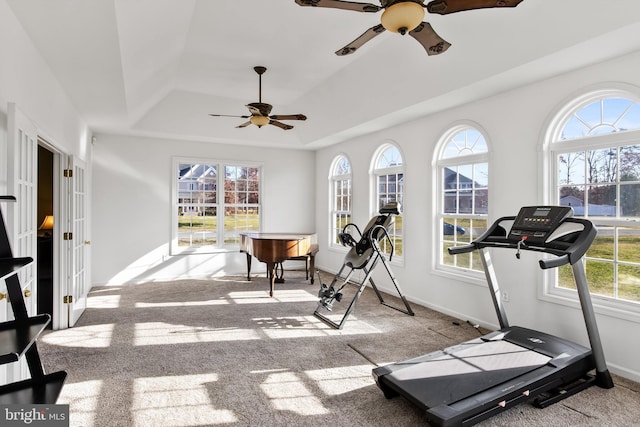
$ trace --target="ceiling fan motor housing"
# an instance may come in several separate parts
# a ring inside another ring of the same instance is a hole
[[[424,18],[425,13],[423,4],[408,0],[406,1],[399,2],[387,7],[381,15],[381,23],[386,30],[404,35],[408,32],[413,30],[421,23]]]

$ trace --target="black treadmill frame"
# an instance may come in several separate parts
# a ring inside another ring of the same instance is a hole
[[[558,226],[542,239],[534,238],[531,244],[516,240],[511,232],[517,216],[501,217],[481,236],[469,245],[449,248],[449,252],[453,255],[479,250],[489,290],[501,329],[461,345],[477,342],[479,346],[485,341],[495,339],[496,334],[507,334],[517,331],[524,331],[542,335],[576,347],[575,354],[563,361],[554,359],[536,369],[507,381],[503,381],[465,398],[430,407],[413,395],[409,389],[415,385],[394,379],[393,373],[411,365],[413,360],[428,357],[436,352],[406,361],[375,368],[372,373],[377,384],[388,399],[400,394],[415,405],[424,409],[431,424],[442,426],[472,425],[522,402],[530,401],[539,407],[545,407],[595,384],[603,388],[613,388],[613,382],[607,368],[586,278],[583,257],[598,233],[592,223],[585,219],[565,217]],[[583,347],[564,339],[543,333],[509,325],[488,248],[502,248],[542,252],[556,255],[556,258],[543,259],[538,262],[542,269],[552,268],[569,263],[572,268],[591,348]],[[429,379],[418,378],[422,387],[428,387]],[[595,369],[595,376],[589,373]],[[454,346],[442,351],[450,351]]]

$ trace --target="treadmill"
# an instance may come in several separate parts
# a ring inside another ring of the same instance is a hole
[[[542,408],[568,397],[594,384],[604,388],[612,388],[614,384],[607,368],[586,278],[583,257],[598,233],[590,220],[573,218],[573,208],[564,206],[532,206],[521,208],[517,216],[503,217],[494,222],[488,230],[469,245],[447,248],[452,255],[478,251],[484,268],[489,290],[501,329],[469,341],[408,360],[383,366],[373,369],[373,377],[387,399],[399,395],[425,411],[430,424],[438,426],[465,426],[472,425],[523,402],[529,402]],[[549,334],[521,327],[509,325],[489,252],[490,248],[515,250],[519,260],[521,251],[533,251],[553,255],[539,260],[541,269],[555,268],[567,264],[571,265],[591,348]]]

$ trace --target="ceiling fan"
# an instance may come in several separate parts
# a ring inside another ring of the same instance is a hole
[[[209,114],[210,116],[219,117],[229,117],[248,118],[249,120],[235,127],[238,128],[242,128],[253,124],[260,128],[265,125],[273,125],[285,130],[292,129],[294,126],[280,122],[279,120],[307,120],[306,116],[302,114],[284,115],[270,115],[272,109],[272,105],[262,102],[261,96],[262,76],[267,69],[263,66],[255,66],[254,69],[259,76],[259,101],[257,102],[246,105],[252,115],[244,115],[240,116],[217,114]]]
[[[432,0],[426,6],[423,0],[380,0],[381,6],[369,3],[362,3],[340,0],[294,0],[299,6],[323,7],[374,13],[384,9],[381,18],[381,23],[370,28],[349,44],[334,53],[340,56],[352,54],[365,43],[386,30],[399,33],[403,35],[408,34],[418,41],[425,49],[428,55],[435,55],[445,52],[451,45],[437,34],[428,22],[422,22],[425,13],[424,8],[429,12],[443,15],[456,12],[483,8],[504,7],[514,7],[524,0]]]

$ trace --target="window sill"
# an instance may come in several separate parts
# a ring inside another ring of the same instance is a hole
[[[615,301],[592,294],[591,297],[593,307],[595,313],[602,315],[636,323],[640,323],[640,305],[634,303],[621,301]],[[580,310],[581,308],[577,293],[576,291],[557,289],[555,288],[550,291],[544,291],[539,297],[540,300],[573,308]]]
[[[475,270],[455,268],[448,268],[443,266],[439,266],[432,269],[432,273],[435,275],[478,286],[486,287],[487,285],[485,275],[481,272],[475,271]]]
[[[239,247],[229,247],[227,248],[209,248],[187,249],[177,249],[172,248],[170,256],[197,255],[217,254],[237,252],[239,253]]]

